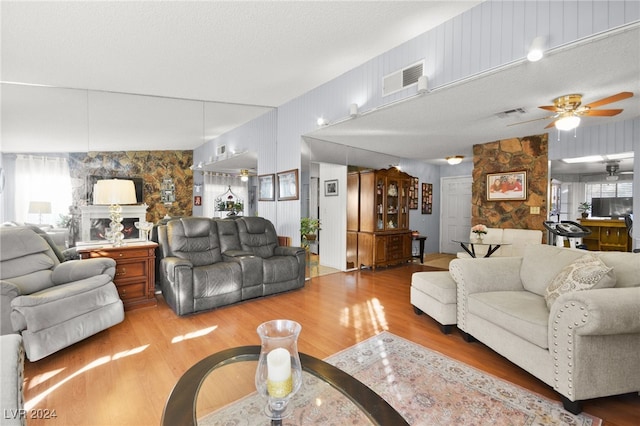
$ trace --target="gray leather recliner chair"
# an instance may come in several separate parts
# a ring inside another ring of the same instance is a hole
[[[61,263],[45,239],[28,227],[0,227],[0,334],[18,333],[22,335],[25,351],[29,360],[36,361],[114,325],[124,320],[124,308],[113,281],[115,270],[115,260],[108,258],[73,260]]]

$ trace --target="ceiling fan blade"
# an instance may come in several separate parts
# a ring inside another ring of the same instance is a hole
[[[507,127],[523,124],[531,122],[543,120],[553,118],[557,116],[553,115],[552,116],[548,116],[530,120],[518,122],[507,125]]]
[[[590,108],[595,108],[599,106],[619,101],[633,96],[633,92],[620,92],[619,94],[613,95],[609,97],[598,100],[584,106]]]
[[[557,112],[559,111],[557,107],[552,105],[547,105],[549,106],[539,106],[538,108],[555,112]]]
[[[549,128],[554,127],[557,120],[555,120],[553,121],[546,126],[545,125],[545,129]]]
[[[579,113],[579,115],[586,116],[613,116],[619,114],[624,110],[622,109],[609,109],[605,110],[589,110],[582,113]]]

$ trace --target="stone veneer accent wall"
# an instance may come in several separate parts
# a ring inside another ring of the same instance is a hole
[[[474,145],[474,166],[473,175],[471,225],[482,224],[494,228],[536,229],[545,230],[543,223],[547,215],[548,166],[548,134],[509,139],[483,144]],[[523,170],[527,172],[527,199],[523,201],[487,201],[486,194],[486,177],[488,173],[497,173]],[[540,207],[540,214],[530,214],[530,207]]]
[[[74,204],[78,206],[87,205],[87,187],[90,176],[125,177],[139,177],[143,179],[143,193],[144,201],[148,206],[146,220],[156,223],[166,215],[173,216],[192,216],[192,202],[193,172],[188,168],[193,162],[193,151],[116,151],[107,152],[71,153],[69,157],[69,163],[72,179]],[[162,181],[165,176],[172,178],[175,186],[176,201],[168,205],[161,203],[160,192]]]

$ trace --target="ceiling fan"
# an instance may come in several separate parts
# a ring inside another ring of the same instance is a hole
[[[595,108],[629,98],[633,96],[633,92],[620,92],[620,93],[595,101],[582,106],[582,95],[578,94],[571,94],[558,97],[553,100],[554,105],[541,106],[538,108],[554,112],[554,115],[512,124],[513,125],[526,123],[539,120],[550,119],[554,120],[544,128],[555,127],[560,130],[571,130],[576,128],[580,123],[580,116],[591,116],[595,117],[614,116],[622,112],[624,109],[605,109],[599,110]]]
[[[605,179],[609,181],[617,181],[620,174],[633,174],[633,171],[619,171],[619,161],[613,161],[611,162],[607,162],[605,169],[607,174]]]
[[[240,173],[236,176],[239,176],[243,182],[249,181],[248,180],[250,176],[255,176],[257,175],[253,169],[240,169]]]

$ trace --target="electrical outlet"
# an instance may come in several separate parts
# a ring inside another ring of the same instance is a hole
[[[534,206],[530,207],[530,214],[534,214],[536,215],[540,214],[540,207],[538,206]]]

